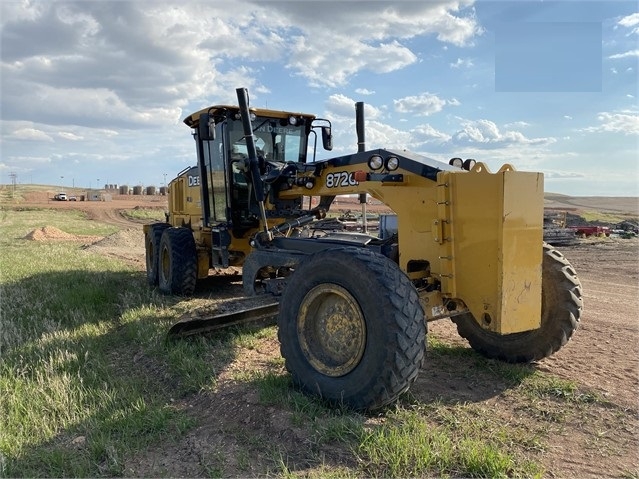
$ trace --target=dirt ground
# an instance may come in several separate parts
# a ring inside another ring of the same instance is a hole
[[[582,240],[576,245],[559,247],[575,268],[582,283],[585,304],[580,327],[568,344],[553,356],[539,362],[538,369],[575,382],[581,388],[605,399],[604,405],[591,410],[597,412],[584,416],[578,414],[554,429],[547,439],[549,446],[536,460],[542,463],[550,477],[639,477],[639,239],[600,238]],[[291,461],[295,462],[295,450],[307,443],[302,433],[279,409],[260,405],[254,391],[248,392],[230,380],[215,393],[202,393],[183,405],[192,410],[198,425],[181,443],[163,445],[129,462],[129,471],[134,475],[199,476],[207,470],[206,457],[212,454],[222,454],[227,458],[238,457],[238,441],[235,435],[243,427],[261,430],[282,444],[290,446]],[[29,205],[57,208],[77,208],[87,212],[90,219],[119,225],[126,231],[107,244],[103,252],[128,261],[144,269],[144,246],[141,224],[125,219],[119,211],[139,206],[162,207],[164,199],[159,197],[126,197],[107,202],[57,202],[35,197],[26,199]],[[421,401],[439,398],[455,401],[482,402],[506,415],[516,415],[525,405],[508,405],[508,395],[491,384],[468,380],[468,372],[432,370],[427,366],[410,392]],[[450,343],[465,344],[449,320],[429,324],[429,334]],[[279,345],[274,341],[262,345],[239,362],[265,363],[279,354]],[[228,462],[223,475],[251,475],[251,469],[235,469]],[[227,297],[242,290],[238,285],[220,294]],[[340,464],[340,451],[333,451],[335,455],[327,464]],[[217,379],[224,384],[228,370]],[[257,466],[266,459],[252,458]],[[230,369],[243,367],[236,362]]]

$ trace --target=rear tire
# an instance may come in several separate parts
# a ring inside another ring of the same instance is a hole
[[[195,242],[191,230],[186,228],[167,228],[163,233],[160,241],[158,285],[161,292],[165,294],[192,295],[195,289],[197,278],[197,255]]]
[[[424,361],[426,325],[417,292],[407,276],[388,258],[361,248],[342,248],[318,252],[302,261],[291,276],[280,303],[278,336],[287,370],[291,373],[294,383],[308,393],[322,397],[330,402],[358,410],[374,410],[393,402],[414,382]]]
[[[543,243],[542,287],[541,324],[539,329],[514,334],[502,335],[481,328],[469,313],[452,318],[457,325],[459,334],[467,340],[473,349],[487,357],[514,363],[522,363],[534,361],[550,356],[566,344],[579,325],[583,305],[581,284],[574,269],[561,253],[551,246]]]
[[[156,223],[151,226],[147,234],[145,234],[145,248],[147,281],[150,286],[158,286],[159,257],[160,243],[162,235],[165,229],[171,226],[165,223]]]

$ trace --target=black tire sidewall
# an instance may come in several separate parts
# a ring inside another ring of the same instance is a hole
[[[566,344],[578,326],[582,307],[581,286],[571,265],[556,249],[544,243],[542,271],[542,296],[541,323],[539,328],[531,331],[502,335],[483,329],[469,313],[452,319],[457,323],[459,334],[468,340],[472,348],[488,357],[515,363],[535,361],[551,355]]]
[[[186,228],[176,228],[172,227],[164,230],[160,242],[158,265],[158,285],[161,292],[168,294],[190,295],[194,291],[197,278],[197,255],[195,242],[191,230]],[[168,255],[169,261],[168,275],[165,276],[162,265],[162,259],[165,254]]]
[[[292,374],[296,383],[308,391],[334,402],[342,401],[352,407],[359,408],[367,407],[367,395],[376,393],[380,376],[387,375],[396,358],[398,329],[395,318],[380,317],[380,311],[395,315],[398,308],[390,299],[392,292],[401,286],[373,269],[358,256],[373,253],[355,248],[344,248],[317,253],[301,263],[290,279],[281,301],[278,322],[282,353],[286,360],[287,367]],[[336,284],[346,289],[358,303],[366,323],[366,343],[362,358],[353,370],[341,377],[328,377],[317,371],[309,362],[299,345],[297,322],[298,311],[306,294],[314,287],[326,283]],[[422,343],[419,348],[424,351],[425,326],[420,305],[422,332],[415,340]],[[386,258],[378,255],[395,269],[398,276],[403,274],[396,265]]]
[[[160,246],[161,239],[163,232],[171,225],[165,224],[152,224],[149,231],[145,236],[145,251],[147,283],[151,286],[157,286],[159,278],[159,268]]]

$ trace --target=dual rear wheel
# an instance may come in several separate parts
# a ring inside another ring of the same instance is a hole
[[[145,242],[147,282],[153,286],[157,286],[163,294],[191,295],[195,290],[197,279],[197,259],[196,246],[191,229],[180,227],[171,227],[167,224],[153,224],[146,235]]]

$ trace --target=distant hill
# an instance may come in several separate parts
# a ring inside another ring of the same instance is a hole
[[[571,196],[554,193],[545,193],[545,198],[544,207],[551,208],[582,211],[583,210],[593,210],[601,212],[618,213],[639,217],[639,197],[613,197],[591,196]]]

